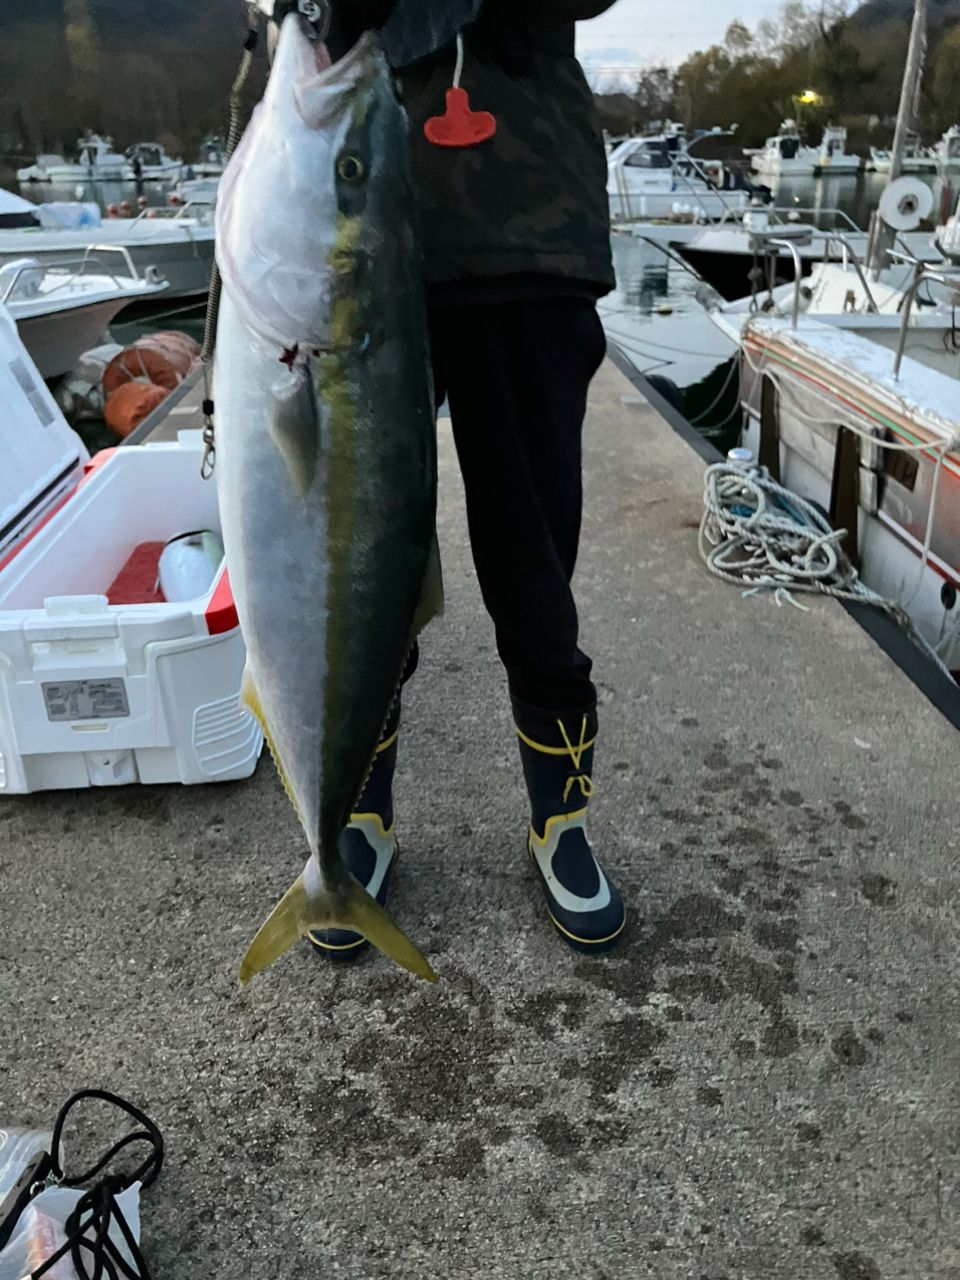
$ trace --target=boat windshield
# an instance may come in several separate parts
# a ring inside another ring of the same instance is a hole
[[[624,161],[626,166],[653,169],[665,169],[670,167],[670,157],[663,139],[654,139],[639,144]]]

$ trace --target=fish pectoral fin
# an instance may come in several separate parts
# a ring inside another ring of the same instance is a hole
[[[289,376],[285,376],[272,387],[273,399],[270,426],[270,433],[286,465],[294,490],[301,499],[305,497],[316,477],[320,427],[320,418],[316,395],[309,367],[298,366]]]
[[[412,634],[414,638],[427,626],[432,619],[442,614],[444,609],[444,594],[440,551],[437,536],[434,532],[423,581],[420,600],[414,615]]]
[[[437,976],[422,953],[360,884],[351,878],[341,895],[308,895],[302,872],[257,933],[241,963],[238,980],[243,985],[285,953],[300,937],[315,929],[340,929],[362,934],[371,944],[396,963],[429,982],[437,982]]]

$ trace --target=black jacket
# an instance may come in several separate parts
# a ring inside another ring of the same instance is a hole
[[[420,201],[427,279],[433,290],[465,292],[491,285],[502,293],[569,292],[599,296],[613,287],[604,147],[589,88],[574,52],[574,19],[590,17],[610,7],[614,0],[486,0],[477,20],[465,29],[465,57],[462,82],[474,109],[491,111],[498,122],[495,137],[473,148],[456,150],[436,147],[423,136],[424,121],[444,111],[445,93],[452,83],[456,53],[454,42],[410,66],[398,68],[399,89],[411,121],[412,162]]]

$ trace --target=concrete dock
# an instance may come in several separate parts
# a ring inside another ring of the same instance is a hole
[[[333,969],[302,946],[240,994],[236,966],[254,930],[303,863],[302,840],[268,759],[249,783],[206,789],[139,789],[46,795],[0,802],[0,1123],[46,1125],[71,1090],[98,1084],[136,1101],[162,1126],[167,1165],[142,1202],[143,1245],[156,1280],[547,1278],[693,1280],[959,1280],[960,1270],[960,964],[958,960],[958,826],[951,797],[960,773],[960,736],[883,652],[833,601],[782,609],[708,577],[695,551],[703,462],[608,361],[595,382],[586,437],[587,512],[578,582],[584,646],[594,655],[603,707],[592,837],[629,904],[631,932],[616,956],[591,960],[567,952],[547,922],[524,850],[524,799],[503,680],[470,562],[460,486],[449,430],[441,423],[441,531],[448,602],[406,700],[397,796],[402,855],[391,909],[436,963],[442,982],[428,989],[373,955],[354,968]]]

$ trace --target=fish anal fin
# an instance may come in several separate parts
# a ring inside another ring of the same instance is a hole
[[[274,740],[255,684],[249,668],[245,666],[241,681],[240,699],[257,721],[262,731],[276,769],[287,796],[303,825],[302,816],[293,787],[285,770],[278,750]]]
[[[414,638],[427,626],[432,619],[442,614],[444,607],[444,594],[440,551],[436,533],[434,532],[423,581],[420,600],[414,615],[412,634]]]

